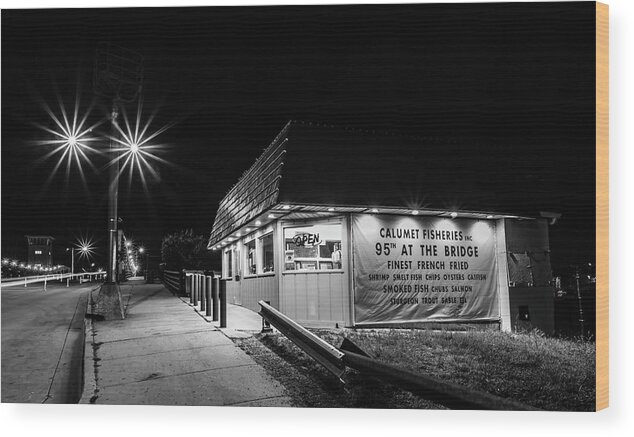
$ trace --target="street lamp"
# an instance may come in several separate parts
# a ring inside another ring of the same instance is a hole
[[[138,249],[141,254],[145,254],[144,261],[144,276],[147,283],[148,277],[149,279],[148,272],[148,253],[143,246]]]
[[[71,253],[71,275],[75,274],[74,273],[74,252],[75,248],[73,247],[69,248],[66,248],[67,253],[70,249]]]
[[[136,100],[141,88],[143,76],[143,59],[140,54],[109,43],[101,43],[98,47],[95,65],[93,85],[95,93],[110,99],[111,107],[109,118],[111,133],[106,136],[109,141],[109,150],[105,153],[109,156],[108,215],[108,242],[106,278],[93,307],[93,312],[108,318],[112,317],[123,318],[123,307],[116,279],[118,244],[118,197],[119,179],[126,168],[130,174],[130,182],[134,172],[138,171],[146,192],[146,172],[159,179],[159,175],[150,164],[151,160],[168,163],[151,153],[165,146],[149,143],[156,137],[166,130],[169,126],[163,126],[153,132],[148,131],[154,115],[144,125],[140,125],[141,119],[141,102],[139,101],[135,127],[127,119],[123,102],[132,102]],[[92,145],[94,141],[103,140],[92,136],[92,129],[107,120],[102,120],[91,127],[87,127],[88,112],[83,118],[78,116],[79,98],[76,98],[76,106],[73,114],[67,113],[63,107],[61,117],[57,116],[47,105],[44,109],[56,125],[51,129],[43,126],[39,127],[55,136],[53,140],[41,141],[41,145],[53,146],[53,150],[48,153],[45,159],[56,154],[61,155],[53,171],[52,178],[62,164],[66,161],[67,178],[71,164],[76,163],[84,183],[86,183],[82,166],[83,161],[96,170],[86,154],[93,152],[104,153]],[[79,248],[83,256],[89,256],[90,250],[84,246]],[[74,248],[71,247],[72,269],[74,274]],[[118,125],[120,109],[124,124]]]

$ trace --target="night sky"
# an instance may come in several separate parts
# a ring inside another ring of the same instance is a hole
[[[89,124],[106,116],[110,103],[94,94],[92,81],[97,43],[107,41],[138,52],[144,57],[143,121],[156,111],[150,130],[176,123],[155,141],[169,146],[159,155],[171,164],[153,163],[161,180],[149,179],[145,190],[137,173],[131,183],[123,176],[119,199],[119,213],[125,233],[157,253],[162,235],[188,227],[208,237],[219,201],[290,119],[414,136],[453,139],[474,146],[458,159],[469,159],[475,172],[498,183],[501,191],[526,199],[526,213],[547,210],[564,214],[551,231],[552,258],[555,269],[582,262],[594,262],[595,99],[594,84],[594,2],[580,3],[548,3],[358,6],[15,10],[2,10],[2,255],[26,260],[26,234],[48,234],[57,238],[54,263],[69,263],[62,251],[79,236],[88,235],[97,240],[97,262],[103,262],[107,244],[107,157],[93,155],[95,170],[84,164],[86,187],[75,164],[67,175],[65,162],[50,183],[46,183],[57,159],[40,160],[52,148],[34,143],[52,136],[32,123],[55,127],[42,105],[44,101],[59,115],[58,95],[69,112],[73,110],[77,88],[81,94],[81,114],[94,102]],[[134,119],[137,103],[126,105],[127,114]],[[95,133],[108,133],[108,124],[103,124]]]

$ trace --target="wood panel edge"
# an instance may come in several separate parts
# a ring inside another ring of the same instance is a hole
[[[607,4],[596,2],[596,26],[595,33],[596,43],[595,47],[596,53],[596,127],[596,245],[596,411],[609,407],[609,8]]]

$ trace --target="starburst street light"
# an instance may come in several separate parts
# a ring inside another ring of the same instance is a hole
[[[151,142],[158,136],[170,128],[170,124],[162,126],[151,132],[150,127],[156,115],[155,111],[143,125],[141,121],[142,115],[142,103],[140,99],[137,108],[136,119],[134,123],[130,121],[124,108],[122,110],[123,127],[118,123],[113,123],[117,134],[107,137],[117,145],[114,149],[116,156],[111,161],[109,165],[120,164],[119,178],[127,169],[129,185],[131,184],[134,173],[138,172],[145,190],[147,190],[146,172],[150,174],[156,180],[160,179],[158,172],[151,165],[152,161],[169,164],[166,160],[157,156],[156,152],[168,147],[164,144],[158,144]]]
[[[79,114],[80,108],[79,92],[77,91],[71,119],[60,97],[57,97],[61,116],[57,115],[46,102],[42,102],[42,106],[54,124],[53,129],[38,123],[34,123],[38,128],[53,135],[53,139],[34,141],[37,146],[52,146],[51,150],[40,159],[45,160],[57,155],[57,161],[48,179],[47,184],[55,176],[62,164],[66,161],[66,177],[68,178],[72,166],[76,164],[83,182],[86,186],[84,170],[84,164],[88,165],[95,171],[98,171],[87,154],[94,153],[101,153],[99,149],[94,147],[93,143],[101,139],[93,134],[93,129],[103,123],[103,119],[87,127],[87,121],[93,108],[92,103],[81,118]]]
[[[76,247],[79,251],[80,259],[90,259],[94,253],[94,244],[92,240],[87,237],[80,237],[77,242]]]

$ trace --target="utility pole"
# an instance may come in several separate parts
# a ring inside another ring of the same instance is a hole
[[[123,102],[132,102],[136,99],[141,90],[143,75],[143,59],[138,53],[107,43],[100,43],[97,50],[94,81],[94,89],[96,93],[110,99],[112,103],[111,122],[111,135],[109,149],[110,162],[108,196],[108,262],[105,281],[101,288],[92,308],[92,313],[99,315],[107,319],[123,319],[125,315],[119,286],[117,282],[118,228],[118,185],[120,173],[118,146],[115,139],[118,135],[117,121],[119,105]]]
[[[108,262],[106,274],[106,283],[111,284],[116,283],[117,253],[118,229],[118,191],[119,169],[119,164],[117,147],[115,142],[111,137],[109,148],[109,155],[112,161],[110,166],[109,177],[108,214],[109,242],[108,248],[109,252]],[[117,135],[116,125],[118,116],[117,103],[115,99],[112,104],[111,121],[111,127],[112,137]]]

